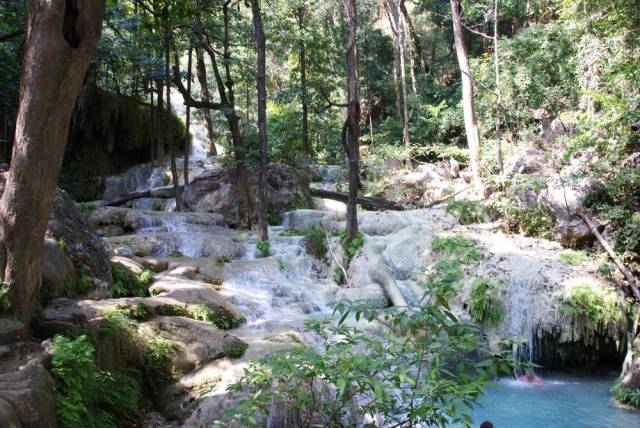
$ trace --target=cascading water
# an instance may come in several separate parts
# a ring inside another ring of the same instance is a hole
[[[509,327],[509,335],[523,341],[513,347],[513,358],[518,364],[515,370],[516,377],[523,375],[526,370],[521,367],[529,368],[533,361],[534,333],[531,312],[531,302],[533,298],[530,293],[533,284],[528,280],[516,277],[512,277],[510,281],[508,300],[508,309],[507,320]]]

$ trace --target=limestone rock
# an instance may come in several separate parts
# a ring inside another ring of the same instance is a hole
[[[326,211],[306,209],[299,209],[294,211],[290,211],[284,214],[283,219],[283,225],[286,229],[294,231],[304,231],[310,228],[315,227],[331,230],[338,229],[338,219],[344,219],[344,215],[342,214],[326,212]]]
[[[25,327],[21,322],[5,318],[0,318],[0,345],[4,345],[9,344],[27,335],[27,331]]]
[[[58,242],[64,241],[66,252],[78,270],[83,270],[88,275],[95,279],[94,286],[98,295],[108,295],[108,286],[112,281],[112,275],[111,268],[103,241],[95,232],[90,224],[66,192],[60,190],[55,194],[53,210],[50,216],[46,236]]]
[[[68,287],[76,283],[77,279],[77,273],[71,260],[60,247],[58,243],[51,239],[45,239],[44,245],[43,268],[42,274],[43,278],[41,289],[41,298],[46,302],[54,298],[64,296]]]
[[[543,173],[553,170],[551,159],[545,154],[545,152],[539,149],[527,149],[522,153],[510,159],[505,167],[505,172],[507,176],[511,176],[514,174],[520,174]]]
[[[336,301],[339,303],[351,303],[358,306],[362,306],[369,309],[380,308],[385,308],[389,306],[389,302],[384,290],[379,284],[371,283],[360,287],[354,288],[341,288],[336,295]]]
[[[158,317],[142,324],[141,328],[143,332],[148,330],[152,334],[157,335],[173,342],[176,346],[177,353],[175,361],[176,368],[185,372],[199,367],[213,360],[225,357],[240,357],[246,348],[246,344],[239,339],[214,327],[207,323],[184,317]]]
[[[0,358],[0,427],[53,428],[57,426],[56,403],[54,389],[54,382],[44,365],[46,357],[39,344],[33,343],[24,343],[11,346],[11,351],[6,357]]]
[[[237,225],[241,222],[242,216],[239,212],[238,199],[236,188],[236,179],[234,169],[217,167],[194,178],[183,194],[185,205],[190,209],[197,212],[213,213],[221,215],[228,225]],[[267,191],[269,211],[280,213],[303,206],[311,206],[311,200],[308,177],[292,167],[281,163],[272,163],[268,165],[267,176],[268,187]],[[251,168],[248,172],[252,198],[255,202],[257,196],[257,170]],[[252,217],[256,216],[256,212],[251,212]]]

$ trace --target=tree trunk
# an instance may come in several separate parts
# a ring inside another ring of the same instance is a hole
[[[189,156],[191,149],[191,137],[190,133],[191,115],[191,107],[188,105],[186,105],[186,116],[185,125],[186,133],[184,143],[184,159],[183,168],[184,184],[186,187],[189,183]],[[192,48],[189,48],[188,53],[187,87],[187,92],[191,95],[192,63]]]
[[[174,143],[170,125],[171,109],[171,87],[170,64],[171,40],[170,30],[169,26],[165,22],[165,76],[167,107],[167,117],[164,122],[166,125],[165,132],[168,139],[169,137],[169,152],[171,172],[175,195],[176,207],[176,211],[183,211],[183,207],[181,194],[179,186],[180,186],[174,150]],[[165,8],[165,17],[168,17],[168,12]]]
[[[424,51],[417,32],[409,14],[405,4],[405,0],[400,0],[400,8],[405,21],[408,26],[411,39],[415,48],[415,55],[418,59],[421,73],[424,75],[427,73],[427,63],[424,57]]]
[[[359,178],[359,147],[360,125],[360,89],[356,41],[357,21],[357,11],[356,0],[342,0],[348,15],[348,38],[346,46],[346,71],[347,93],[347,116],[343,133],[343,140],[345,140],[349,161],[348,176],[349,188],[347,204],[346,226],[347,240],[354,240],[358,234],[357,205]]]
[[[44,1],[29,0],[28,5],[28,29],[21,82],[20,103],[16,125],[14,150],[11,166],[0,203],[0,269],[11,305],[8,311],[28,326],[33,314],[42,279],[43,243],[68,133],[71,114],[83,80],[99,39],[105,5],[105,0],[54,0]]]
[[[504,169],[501,142],[501,122],[500,118],[501,110],[500,76],[499,55],[498,47],[499,35],[498,25],[499,21],[499,7],[498,9],[499,0],[495,0],[494,21],[494,52],[496,97],[495,118],[496,150],[497,159],[499,170],[499,172],[501,179],[504,175]]]
[[[157,99],[157,114],[156,116],[157,120],[156,124],[159,128],[163,126],[164,122],[164,85],[160,79],[156,83],[158,92]],[[164,138],[158,132],[156,140],[157,144],[155,154],[156,152],[156,157],[155,162],[161,162],[164,158],[165,154],[164,145]]]
[[[196,48],[196,70],[200,88],[201,97],[204,102],[209,102],[211,97],[210,96],[207,79],[206,68],[204,60],[203,52],[201,48]],[[214,131],[212,118],[210,109],[204,108],[203,112],[206,126],[209,140],[209,155],[213,156],[217,156],[217,150],[214,141]]]
[[[305,154],[309,157],[313,156],[313,152],[310,144],[308,126],[308,93],[306,69],[306,42],[301,38],[299,42],[299,57],[300,77],[301,93],[302,115],[302,128],[303,150]],[[305,26],[306,4],[299,7],[296,12],[296,16],[298,23],[298,27],[300,34],[304,33]]]
[[[267,197],[267,152],[266,93],[266,84],[265,80],[266,66],[266,41],[262,23],[260,4],[260,0],[252,0],[251,5],[255,34],[257,53],[257,80],[258,114],[259,152],[260,150],[258,192],[258,220],[260,240],[264,242],[268,242]]]
[[[463,104],[463,108],[465,127],[470,156],[470,161],[472,172],[474,187],[477,193],[482,194],[483,190],[483,186],[480,177],[480,149],[478,129],[474,106],[474,92],[472,76],[469,64],[468,56],[464,40],[460,4],[460,0],[450,0],[452,12],[454,40],[458,62],[461,73]]]
[[[410,150],[409,119],[407,88],[406,69],[405,58],[405,44],[406,44],[404,27],[400,12],[400,0],[395,0],[397,3],[397,11],[396,15],[398,18],[397,25],[399,36],[400,75],[403,101],[403,143],[408,154],[405,163],[406,168],[411,169],[412,165]]]

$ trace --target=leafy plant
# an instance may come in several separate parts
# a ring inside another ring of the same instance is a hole
[[[464,200],[457,200],[450,198],[447,202],[447,212],[455,217],[459,223],[464,225],[468,224],[485,222],[488,220],[488,216],[483,206],[476,202]]]
[[[112,287],[114,297],[127,297],[132,296],[143,297],[148,294],[148,287],[153,281],[153,273],[149,270],[145,270],[138,274],[136,274],[130,271],[122,264],[118,262],[114,262],[112,265],[112,269],[114,280]]]
[[[258,240],[256,244],[256,248],[261,256],[263,257],[267,257],[271,255],[271,250],[270,243],[271,242],[267,241]]]
[[[453,257],[465,264],[478,261],[482,259],[482,255],[480,249],[475,241],[461,234],[454,234],[456,235],[441,236],[437,236],[433,239],[432,246],[433,251],[441,255],[448,257]]]
[[[0,311],[6,310],[10,308],[11,304],[8,294],[9,294],[9,285],[5,283],[3,278],[0,275]]]
[[[61,238],[57,240],[58,245],[62,251],[66,253],[67,249],[67,245],[66,241],[62,238]]]
[[[82,202],[80,203],[76,203],[76,205],[81,212],[86,215],[88,215],[92,213],[96,208],[97,210],[97,205],[93,202]]]
[[[184,254],[181,252],[177,250],[175,250],[169,253],[170,258],[171,257],[175,257],[179,258],[184,257]]]
[[[468,302],[469,312],[474,320],[480,323],[487,323],[493,325],[497,324],[501,320],[503,315],[503,311],[501,303],[500,288],[501,283],[483,278],[479,278],[474,281]]]
[[[342,246],[345,251],[347,258],[347,264],[359,253],[362,248],[364,244],[365,237],[362,233],[358,233],[353,240],[349,240],[346,232],[340,232],[340,241]]]
[[[508,367],[507,359],[502,353],[494,354],[483,348],[477,331],[473,326],[459,322],[446,307],[436,303],[443,300],[431,291],[424,295],[425,305],[417,309],[397,311],[354,310],[339,305],[336,309],[341,318],[337,321],[315,321],[307,323],[307,329],[320,339],[320,349],[301,345],[289,350],[277,352],[250,365],[242,379],[230,387],[231,391],[249,390],[253,394],[228,413],[229,420],[219,421],[217,426],[227,426],[232,420],[242,426],[262,426],[266,417],[277,418],[283,409],[289,421],[299,421],[300,426],[357,426],[363,423],[365,415],[378,414],[382,425],[415,426],[442,426],[452,424],[471,424],[468,410],[490,379]],[[378,335],[347,325],[346,320],[351,313],[357,319],[378,320],[384,328]],[[480,359],[471,359],[471,354],[476,352]]]
[[[624,315],[616,293],[612,291],[608,292],[597,290],[588,285],[582,284],[578,284],[572,288],[570,296],[562,305],[561,309],[564,314],[574,317],[581,321],[590,329],[600,329],[605,330],[610,324],[620,322]]]
[[[141,409],[142,396],[140,383],[136,377],[123,372],[113,373],[97,369],[94,357],[94,348],[85,334],[72,339],[57,334],[53,339],[51,371],[57,385],[56,391],[58,406],[58,420],[63,427],[126,427],[135,424]]]
[[[585,255],[584,252],[572,250],[562,250],[558,255],[558,259],[563,262],[567,264],[576,266],[582,264],[585,259]]]
[[[304,235],[304,241],[305,247],[308,253],[320,260],[326,259],[327,250],[328,251],[326,243],[326,230],[316,227],[312,227],[305,230]]]
[[[624,388],[618,380],[614,385],[611,390],[613,397],[617,400],[622,403],[633,407],[640,410],[640,388]]]

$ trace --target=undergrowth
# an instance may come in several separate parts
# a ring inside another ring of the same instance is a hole
[[[488,221],[489,217],[485,208],[477,202],[465,200],[456,200],[452,198],[447,201],[447,207],[446,205],[447,212],[456,218],[460,224],[464,225],[476,223],[482,223]]]
[[[586,257],[585,253],[581,251],[569,250],[562,250],[558,255],[558,259],[563,262],[567,264],[576,266],[582,264]]]
[[[604,329],[611,324],[621,321],[623,317],[623,312],[619,304],[618,297],[615,292],[600,292],[587,285],[580,284],[573,287],[570,295],[567,300],[563,303],[561,309],[563,314],[571,316],[580,321],[588,328],[593,330]]]
[[[114,281],[112,287],[114,297],[143,297],[148,295],[148,288],[153,281],[153,273],[149,270],[145,270],[139,274],[136,274],[130,271],[122,264],[118,262],[112,262],[112,269]]]
[[[614,398],[620,402],[640,410],[640,388],[636,388],[632,389],[628,388],[624,388],[618,380],[614,385],[611,391]]]
[[[499,282],[483,278],[479,278],[474,281],[468,302],[469,312],[473,319],[480,323],[485,323],[492,325],[499,323],[503,316],[503,311],[501,301],[500,289],[502,284]]]
[[[267,257],[271,255],[271,249],[270,242],[268,241],[258,240],[256,243],[256,248],[258,252],[261,257]]]
[[[431,285],[438,290],[437,295],[445,299],[442,303],[446,304],[450,299],[454,297],[459,290],[464,274],[464,266],[474,263],[482,259],[482,255],[480,249],[475,241],[462,235],[441,236],[435,237],[432,243],[432,249],[438,257],[428,274]]]
[[[307,229],[304,233],[304,241],[305,247],[308,253],[320,260],[326,259],[327,250],[328,251],[326,243],[326,231],[318,227],[312,227]]]

